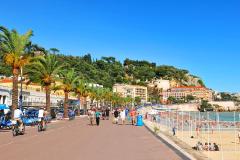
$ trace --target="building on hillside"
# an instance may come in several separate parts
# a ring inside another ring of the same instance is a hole
[[[212,90],[209,89],[201,86],[196,86],[198,87],[193,86],[185,87],[187,86],[183,86],[181,87],[177,87],[171,88],[166,91],[161,92],[161,94],[160,94],[162,102],[165,103],[167,102],[169,97],[173,97],[177,99],[183,99],[187,97],[188,95],[192,95],[197,100],[205,100],[212,101],[213,97],[213,93]]]
[[[170,89],[170,81],[168,80],[159,79],[156,79],[152,80],[149,84],[148,82],[148,87],[153,89],[153,88],[158,90],[161,91],[159,90],[165,91],[169,89]]]
[[[90,87],[99,88],[103,88],[103,85],[101,85],[93,83],[88,83],[87,85]]]
[[[113,92],[119,93],[120,94],[124,97],[125,97],[129,96],[133,98],[140,97],[142,101],[143,102],[147,102],[148,100],[148,94],[147,87],[136,85],[119,84],[115,84],[113,87]]]

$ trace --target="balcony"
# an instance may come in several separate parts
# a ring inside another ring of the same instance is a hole
[[[26,107],[45,107],[46,105],[46,103],[42,102],[23,102],[23,106]],[[56,103],[50,103],[50,106],[53,107],[58,106],[58,104]]]

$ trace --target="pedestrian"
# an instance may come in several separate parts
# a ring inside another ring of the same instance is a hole
[[[129,109],[127,108],[125,108],[125,113],[127,119],[129,114]]]
[[[213,144],[214,146],[215,151],[219,151],[219,146],[215,143]]]
[[[114,114],[114,121],[113,122],[117,124],[118,124],[118,122],[119,112],[116,108],[113,114]]]
[[[214,131],[213,123],[211,126],[212,135]]]
[[[123,107],[120,113],[120,118],[122,122],[123,126],[125,124],[125,120],[126,116],[125,109]]]
[[[199,137],[200,128],[198,124],[196,128],[197,137]]]
[[[136,116],[136,112],[135,109],[132,109],[130,113],[132,124],[133,125],[135,125],[136,119],[135,120]]]
[[[88,114],[90,123],[90,125],[94,125],[93,124],[95,113],[96,112],[92,109],[90,110],[88,110]]]
[[[175,125],[172,129],[173,135],[174,137],[176,134],[176,129]]]
[[[97,109],[95,113],[96,121],[97,126],[99,126],[100,122],[100,118],[101,114],[99,110]]]
[[[102,120],[105,120],[106,116],[106,114],[104,113],[106,113],[104,108],[103,110],[102,108]]]
[[[105,111],[106,113],[106,119],[109,120],[110,108],[108,106]]]

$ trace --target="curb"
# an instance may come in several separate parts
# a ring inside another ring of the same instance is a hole
[[[158,139],[166,145],[171,149],[179,156],[183,159],[186,160],[197,160],[197,159],[185,151],[180,147],[176,144],[170,139],[163,134],[161,133],[155,134],[148,125],[144,122],[144,124],[145,128],[149,131]]]

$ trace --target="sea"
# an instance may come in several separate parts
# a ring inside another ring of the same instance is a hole
[[[194,118],[199,119],[200,116],[202,120],[203,119],[204,119],[208,120],[207,119],[211,120],[218,121],[218,117],[219,117],[219,121],[232,122],[240,122],[240,112],[190,112],[191,117]],[[189,112],[185,112],[184,114],[189,114]]]

